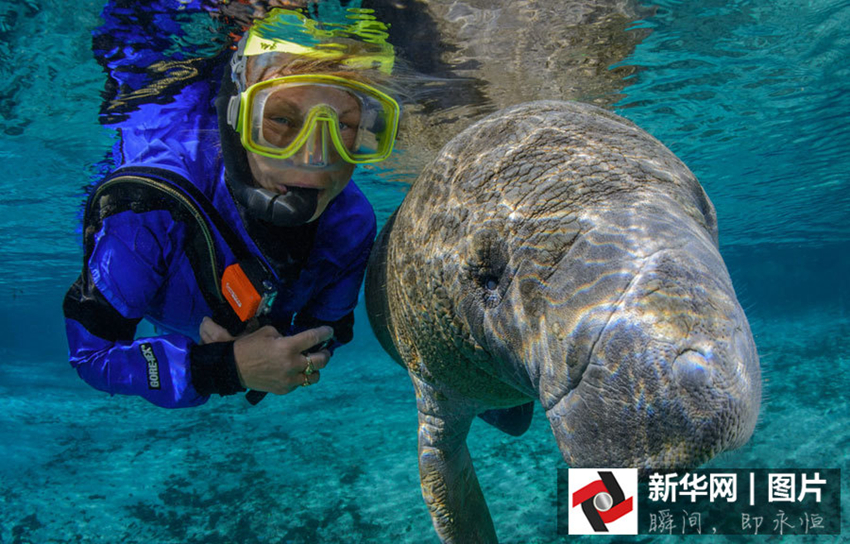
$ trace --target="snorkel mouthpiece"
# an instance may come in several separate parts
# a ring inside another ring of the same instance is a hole
[[[279,226],[296,226],[308,222],[314,215],[318,206],[318,189],[297,187],[288,187],[286,194],[278,194],[263,188],[249,187],[241,183],[234,183],[232,187],[237,198],[258,219]]]
[[[298,225],[308,222],[314,215],[318,206],[318,198],[319,190],[311,188],[290,187],[285,195],[276,195],[270,207],[270,217],[269,222],[278,225],[285,224]]]

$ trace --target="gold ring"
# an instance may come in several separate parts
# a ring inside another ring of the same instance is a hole
[[[304,381],[301,385],[303,386],[301,387],[307,387],[313,384],[310,383],[308,376],[305,376]]]
[[[310,354],[305,354],[305,356],[307,360],[307,365],[304,371],[305,376],[309,376],[315,371]]]

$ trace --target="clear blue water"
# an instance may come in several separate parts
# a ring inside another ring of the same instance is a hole
[[[79,249],[75,228],[82,191],[112,143],[113,136],[96,123],[104,77],[91,55],[89,32],[98,25],[102,2],[29,1],[0,3],[0,155],[0,301],[0,542],[436,542],[418,487],[415,401],[406,374],[384,355],[370,331],[361,305],[354,343],[337,355],[319,386],[252,407],[235,399],[215,400],[196,410],[163,411],[135,398],[109,398],[82,383],[67,363],[60,299],[79,271]],[[847,480],[850,445],[850,126],[850,3],[845,0],[695,2],[662,0],[654,14],[634,24],[634,32],[652,31],[621,65],[638,67],[617,97],[616,109],[668,145],[697,174],[719,211],[722,251],[757,338],[765,383],[761,417],[751,443],[712,462],[717,467],[835,467],[844,469],[845,535],[850,535]],[[470,448],[501,539],[506,542],[555,542],[555,470],[563,465],[547,424],[539,412],[528,434],[517,440],[480,425],[473,426]],[[383,222],[404,195],[398,186],[365,172],[360,179]]]

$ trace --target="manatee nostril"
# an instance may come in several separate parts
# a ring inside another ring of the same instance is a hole
[[[674,377],[679,384],[688,388],[700,388],[709,386],[711,383],[711,377],[706,358],[699,352],[692,350],[687,350],[677,356],[673,364],[673,373]]]

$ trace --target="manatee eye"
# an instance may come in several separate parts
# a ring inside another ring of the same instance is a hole
[[[494,273],[494,271],[488,267],[483,267],[479,266],[470,266],[469,273],[475,283],[478,287],[488,291],[495,291],[499,289],[500,277]]]
[[[509,259],[505,243],[500,234],[488,228],[474,233],[467,260],[465,276],[470,293],[476,293],[477,300],[487,308],[492,308],[498,305],[510,282],[505,276]]]
[[[492,275],[492,272],[488,271],[483,274],[476,277],[476,282],[482,290],[482,298],[480,299],[484,306],[488,308],[492,308],[498,305],[502,296],[499,286],[499,277]]]
[[[479,287],[489,291],[495,291],[499,289],[499,282],[500,278],[494,274],[491,270],[479,270],[481,269],[472,272],[475,282]]]

